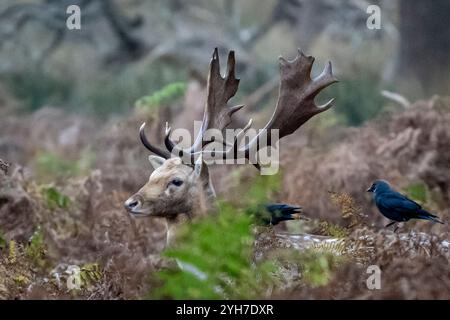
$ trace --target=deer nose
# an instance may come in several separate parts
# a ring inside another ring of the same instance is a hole
[[[140,207],[140,201],[133,198],[129,198],[124,204],[126,210],[131,212],[131,211],[135,210]]]

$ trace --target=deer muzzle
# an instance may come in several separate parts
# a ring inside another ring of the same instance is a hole
[[[125,201],[124,206],[126,210],[130,213],[134,215],[146,215],[147,213],[143,211],[143,200],[141,196],[139,195],[134,195]]]

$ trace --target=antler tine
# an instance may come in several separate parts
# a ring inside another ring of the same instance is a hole
[[[230,117],[232,114],[233,116],[233,114],[241,109],[246,105],[242,104],[239,104],[241,105],[236,105],[230,108],[228,112]]]
[[[240,81],[239,80],[235,78],[235,52],[232,50],[231,50],[228,55],[227,64],[227,73],[226,78],[234,79],[238,81]]]
[[[311,97],[315,97],[321,90],[330,85],[336,82],[338,82],[338,80],[332,73],[332,65],[330,61],[328,61],[328,62],[323,70],[320,75],[313,79],[313,83],[314,87],[313,96]]]
[[[225,95],[227,99],[228,100],[235,95],[238,89],[239,84],[240,80],[235,77],[235,53],[234,51],[230,51],[228,55],[227,66],[227,72],[225,78],[226,83],[225,87],[226,93]],[[232,111],[230,111],[230,115],[241,108],[237,108],[239,109]]]
[[[215,76],[221,77],[220,72],[220,60],[218,52],[218,48],[216,47],[213,52],[213,54],[210,63],[210,67],[208,76],[210,77]]]
[[[292,63],[297,60],[302,61],[306,61],[303,63],[305,67],[304,73],[309,75],[311,74],[313,63],[314,65],[315,57],[311,56],[306,56],[303,51],[299,48],[297,48],[297,55],[295,59],[290,63]]]
[[[170,153],[151,144],[148,140],[145,134],[145,129],[146,123],[144,122],[141,126],[139,130],[139,133],[140,139],[143,145],[150,151],[166,159],[169,159],[170,157]]]
[[[175,143],[170,139],[171,130],[171,127],[169,127],[168,122],[166,122],[165,137],[164,142],[167,149],[170,152],[170,154],[175,147]]]
[[[316,107],[316,112],[319,113],[323,112],[331,108],[332,107],[335,100],[334,98],[331,98],[329,101],[324,104],[321,105]]]

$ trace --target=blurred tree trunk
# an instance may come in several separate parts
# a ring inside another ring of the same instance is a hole
[[[400,49],[396,79],[399,84],[412,91],[417,89],[413,85],[407,88],[408,83],[415,82],[419,85],[422,93],[426,95],[439,94],[449,94],[450,82],[448,74],[450,70],[450,0],[420,0],[414,1],[400,0],[400,24],[399,28],[400,36]]]
[[[323,17],[328,15],[329,11],[334,8],[322,0],[315,0],[313,1],[307,1],[302,4],[302,6],[298,8],[297,12],[298,18],[295,22],[296,40],[297,44],[303,51],[307,52],[317,35],[321,33],[326,26],[329,20]]]

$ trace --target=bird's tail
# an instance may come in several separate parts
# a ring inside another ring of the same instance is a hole
[[[418,218],[431,221],[434,222],[442,224],[444,224],[445,223],[441,221],[438,216],[435,215],[428,212],[428,211],[421,209],[420,209],[419,213]]]
[[[269,212],[273,219],[276,219],[280,221],[291,220],[295,220],[306,219],[302,214],[302,207],[298,206],[294,206],[286,204],[276,203],[272,203],[274,204],[267,204],[265,209]]]

